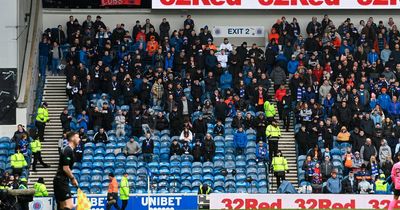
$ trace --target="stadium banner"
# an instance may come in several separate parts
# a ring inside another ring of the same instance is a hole
[[[214,37],[259,37],[263,38],[265,35],[265,28],[262,26],[214,26],[212,30],[212,33]]]
[[[127,209],[141,210],[156,209],[163,209],[186,210],[197,210],[198,206],[198,195],[167,194],[163,194],[151,195],[139,194],[141,195],[132,194],[129,199]],[[99,195],[87,194],[87,196],[92,205],[91,210],[106,210],[107,199],[106,195]],[[76,197],[73,198],[74,206],[78,202]],[[121,207],[121,202],[119,199],[118,202],[119,206]]]
[[[141,0],[100,0],[101,2],[101,6],[119,6],[124,5],[122,6],[131,5],[135,5],[140,6],[141,4]]]
[[[152,8],[155,9],[390,9],[400,9],[400,2],[397,0],[152,0]]]
[[[53,209],[54,201],[53,197],[34,197],[32,202],[29,203],[29,210],[48,210]]]
[[[393,195],[382,195],[340,194],[210,194],[210,209],[222,209],[226,210],[229,209],[387,209],[391,200],[393,199]],[[398,203],[396,208],[400,207],[399,203]]]

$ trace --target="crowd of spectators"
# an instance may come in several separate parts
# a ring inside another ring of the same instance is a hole
[[[400,34],[392,18],[376,23],[372,17],[356,23],[348,18],[339,23],[333,23],[326,14],[321,20],[314,16],[303,30],[295,17],[290,24],[285,17],[278,19],[271,29],[265,49],[244,42],[239,46],[233,46],[227,38],[217,46],[207,26],[199,28],[189,14],[180,29],[172,30],[166,18],[157,28],[147,18],[143,24],[138,20],[131,31],[122,22],[112,29],[103,22],[101,17],[97,16],[94,22],[90,15],[81,23],[70,15],[65,33],[62,25],[46,31],[40,44],[41,74],[44,76],[49,57],[58,65],[58,59],[62,57],[66,60],[65,74],[67,78],[66,91],[74,107],[74,113],[66,112],[61,116],[65,123],[64,130],[81,129],[82,134],[89,130],[96,130],[94,142],[108,142],[107,132],[115,128],[118,136],[128,135],[135,137],[145,135],[143,124],[148,125],[149,130],[171,129],[171,136],[179,136],[171,145],[171,155],[189,153],[199,160],[212,160],[215,150],[213,137],[224,134],[224,124],[227,117],[233,118],[232,127],[235,131],[235,145],[237,154],[241,154],[247,141],[244,130],[252,129],[256,131],[258,141],[269,142],[266,129],[272,122],[276,111],[271,101],[277,101],[278,114],[284,129],[289,130],[291,114],[295,119],[295,129],[299,155],[308,155],[303,167],[305,179],[311,183],[315,192],[373,193],[378,180],[388,176],[392,165],[398,160],[400,129],[400,103],[397,99],[400,93]],[[124,150],[125,154],[152,153],[151,137],[140,146],[133,137]],[[342,167],[333,167],[331,151],[342,149],[341,157]],[[207,123],[215,124],[213,133],[207,133]],[[272,98],[267,95],[271,87],[276,95]],[[59,70],[50,67],[56,75]],[[273,156],[275,152],[270,149],[269,156]],[[74,127],[68,126],[72,119]]]

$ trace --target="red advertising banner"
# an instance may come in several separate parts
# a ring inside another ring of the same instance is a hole
[[[229,210],[235,209],[239,210],[272,209],[387,209],[394,195],[371,195],[367,194],[363,195],[349,194],[220,194],[216,193],[210,195],[210,209]],[[399,209],[400,206],[398,201],[395,208]]]
[[[141,0],[101,0],[101,6],[111,6],[132,5],[140,6],[141,4]]]
[[[155,9],[400,9],[400,4],[399,0],[152,0],[152,8]]]

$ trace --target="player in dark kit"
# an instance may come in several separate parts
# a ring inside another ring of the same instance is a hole
[[[74,187],[79,185],[77,181],[72,173],[72,169],[75,159],[74,150],[80,142],[79,134],[74,132],[67,133],[68,144],[61,151],[59,162],[59,166],[55,177],[53,181],[54,191],[56,200],[59,210],[72,210],[74,206],[73,207],[73,202],[71,192],[69,185],[69,179]]]

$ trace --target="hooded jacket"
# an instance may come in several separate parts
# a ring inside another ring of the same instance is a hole
[[[387,156],[388,157],[392,157],[392,154],[390,146],[388,145],[386,140],[384,140],[384,143],[381,147],[380,145],[379,152],[379,158],[380,162],[382,162],[386,161]]]

